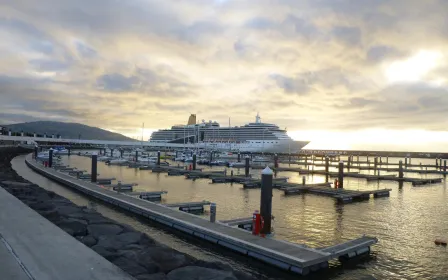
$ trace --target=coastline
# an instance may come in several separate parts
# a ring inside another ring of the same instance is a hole
[[[41,215],[99,254],[137,279],[189,279],[200,276],[204,279],[256,279],[246,274],[235,270],[223,263],[202,261],[158,243],[150,237],[127,226],[105,217],[93,210],[86,207],[77,206],[69,200],[52,192],[42,188],[25,180],[12,169],[10,161],[17,155],[27,152],[21,148],[3,148],[1,152],[0,165],[0,183],[3,188]],[[15,184],[17,183],[29,183],[27,184]]]

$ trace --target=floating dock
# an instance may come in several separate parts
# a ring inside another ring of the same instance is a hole
[[[138,198],[111,191],[91,183],[74,178],[56,170],[44,167],[33,160],[31,155],[26,156],[26,164],[35,171],[62,184],[73,188],[85,194],[139,215],[164,225],[218,245],[246,256],[291,272],[304,275],[317,270],[328,267],[328,263],[331,259],[349,257],[355,253],[363,251],[369,252],[369,247],[378,242],[376,238],[366,236],[327,248],[318,249],[283,241],[255,236],[242,230],[219,223],[212,223],[200,217],[186,213],[158,204],[142,200]]]

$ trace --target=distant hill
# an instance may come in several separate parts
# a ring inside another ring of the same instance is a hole
[[[71,123],[48,121],[38,121],[34,122],[30,122],[7,125],[2,125],[13,132],[24,132],[31,135],[35,133],[39,135],[46,135],[51,137],[51,135],[61,135],[62,138],[77,139],[80,137],[81,139],[98,140],[123,141],[136,141],[133,139],[125,136],[121,134],[112,132],[95,127],[93,127],[77,123]]]

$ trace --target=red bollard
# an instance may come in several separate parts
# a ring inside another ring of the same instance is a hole
[[[258,210],[255,210],[254,214],[253,212],[252,230],[252,234],[255,235],[259,235],[262,228],[263,228],[264,224],[263,218],[260,214]]]
[[[44,163],[45,168],[46,167],[48,167],[48,162],[46,160]]]
[[[192,169],[192,165],[190,163],[189,168],[190,172]]]

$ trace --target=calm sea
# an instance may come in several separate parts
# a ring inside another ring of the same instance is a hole
[[[311,195],[284,196],[282,191],[274,190],[273,207],[275,238],[316,247],[327,246],[365,235],[378,237],[379,243],[372,250],[371,256],[357,262],[342,264],[337,261],[332,262],[329,270],[306,278],[323,279],[358,279],[369,276],[379,279],[448,279],[448,255],[447,248],[434,245],[435,238],[448,238],[448,197],[446,183],[414,187],[406,182],[400,189],[398,183],[389,181],[367,182],[363,179],[345,178],[344,183],[346,189],[365,190],[388,188],[392,189],[390,197],[373,199],[344,205],[338,204],[333,198]],[[240,184],[211,184],[207,178],[193,181],[180,177],[174,177],[126,167],[108,166],[99,161],[98,166],[99,177],[114,177],[125,183],[139,183],[134,191],[150,191],[165,190],[169,193],[163,197],[162,203],[185,202],[207,200],[217,203],[217,220],[250,217],[254,210],[259,208],[260,196],[260,189],[244,189]],[[13,160],[14,167],[20,174],[29,180],[56,192],[80,205],[94,207],[103,214],[149,234],[160,242],[202,259],[224,261],[239,269],[272,277],[295,278],[247,261],[235,255],[211,248],[206,244],[199,244],[187,238],[176,236],[144,221],[97,203],[77,193],[39,176],[26,168],[23,163],[24,156]],[[91,158],[78,156],[64,157],[62,161],[71,166],[90,171]],[[276,176],[289,178],[290,182],[302,182],[302,176],[294,172],[280,172]],[[307,182],[325,182],[325,176],[306,176]],[[434,164],[435,160],[425,159],[412,159],[412,163]],[[421,178],[440,177],[440,175],[420,175],[411,173],[404,176]],[[235,169],[234,174],[242,174],[244,170]],[[256,177],[262,170],[251,170]],[[398,159],[390,158],[388,162],[398,162]],[[220,171],[224,167],[213,168]],[[360,160],[367,160],[361,156]]]

